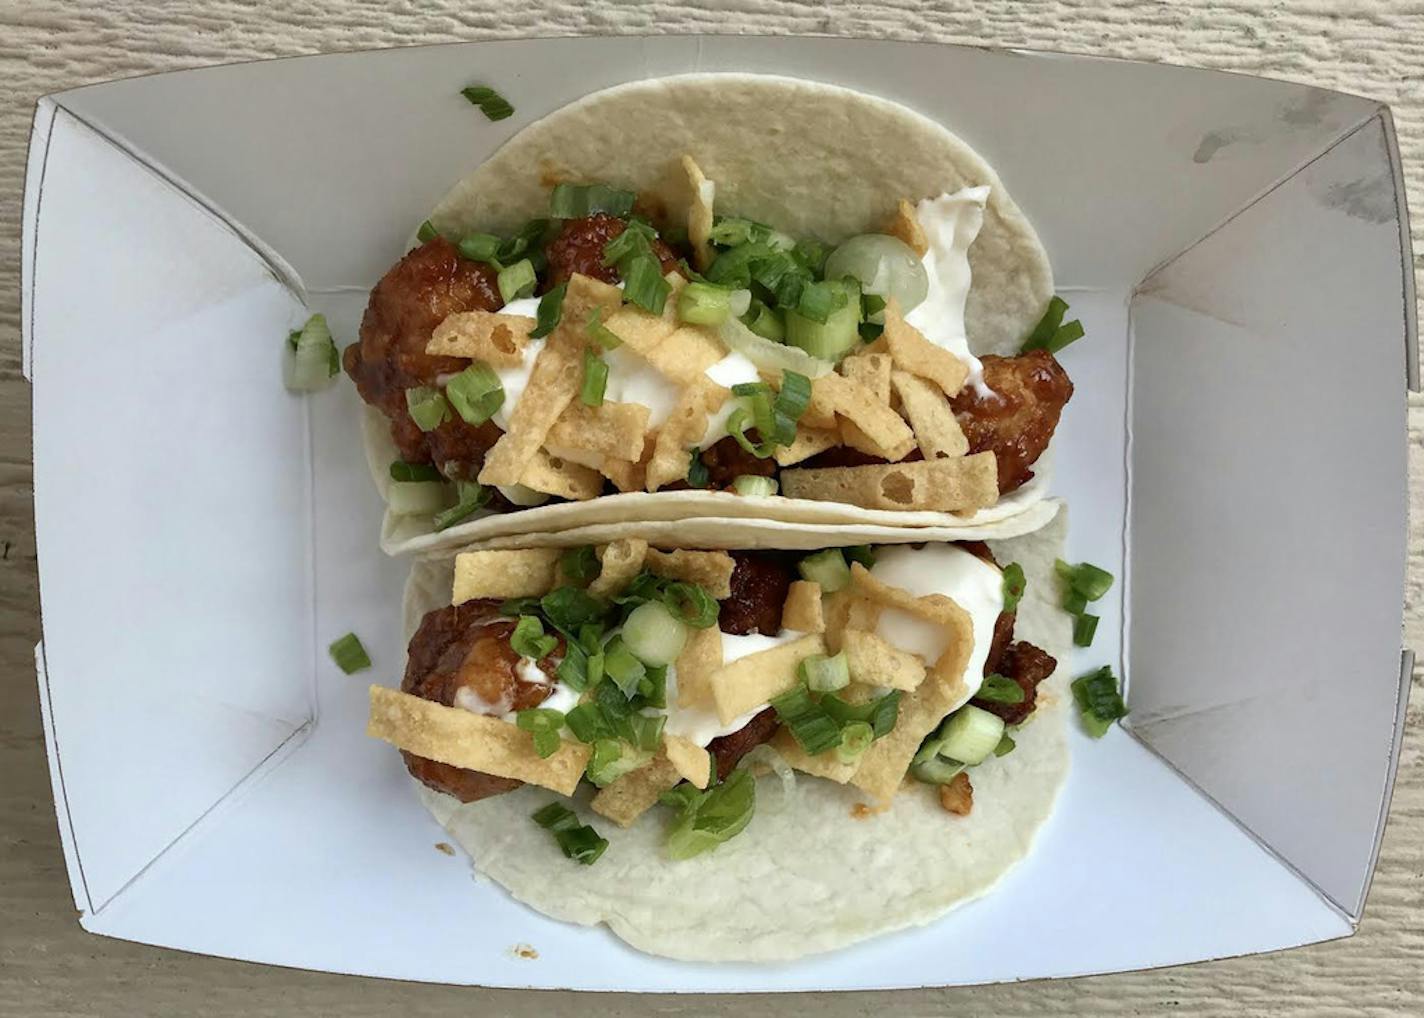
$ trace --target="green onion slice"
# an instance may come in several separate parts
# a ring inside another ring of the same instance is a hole
[[[543,596],[539,601],[540,611],[551,624],[567,636],[576,637],[581,626],[592,623],[602,623],[608,614],[608,604],[578,587],[562,586]]]
[[[652,255],[651,242],[657,235],[655,230],[647,223],[635,219],[629,221],[621,233],[606,243],[603,250],[602,265],[608,267],[619,265],[624,259],[646,253]]]
[[[502,267],[497,255],[502,243],[500,238],[491,234],[473,233],[462,238],[457,245],[461,256],[469,260],[488,263],[498,271]]]
[[[812,692],[833,692],[845,687],[850,681],[848,661],[843,651],[833,656],[819,655],[812,655],[802,660],[798,667],[798,676]]]
[[[583,354],[583,375],[579,395],[580,401],[584,406],[595,407],[603,406],[609,372],[609,365],[590,348],[585,348]]]
[[[593,744],[600,740],[616,739],[617,735],[610,721],[601,707],[595,702],[585,702],[574,707],[565,715],[565,722],[573,735],[580,741],[587,744]]]
[[[565,551],[560,558],[560,569],[563,575],[573,582],[583,584],[590,582],[601,572],[601,564],[593,545],[585,545]]]
[[[798,564],[798,570],[803,578],[819,585],[823,594],[834,593],[846,587],[851,582],[851,572],[841,549],[830,548],[805,557]]]
[[[514,108],[505,98],[492,88],[481,85],[471,85],[461,90],[461,94],[473,105],[477,106],[489,121],[499,121],[505,119],[513,114]]]
[[[476,360],[448,381],[444,392],[449,402],[464,421],[472,425],[479,425],[490,419],[503,405],[506,395],[498,376],[489,365]]]
[[[432,431],[449,418],[449,406],[443,394],[437,389],[422,386],[406,389],[405,394],[407,407],[411,417],[419,428],[425,432]]]
[[[622,724],[626,741],[636,749],[646,752],[656,752],[661,745],[662,734],[667,718],[666,714],[647,715],[635,712],[624,719]]]
[[[811,698],[805,684],[798,684],[795,688],[771,700],[770,704],[775,710],[779,719],[806,753],[815,755],[839,746],[842,740],[841,727],[827,712],[821,704]]]
[[[667,583],[662,592],[662,601],[674,619],[690,628],[701,629],[709,628],[717,622],[721,605],[705,589],[695,584],[679,581]]]
[[[329,645],[329,654],[338,667],[347,675],[369,668],[372,663],[368,654],[358,637],[353,633],[347,633]]]
[[[506,304],[532,294],[537,283],[537,277],[532,262],[526,258],[499,269],[497,283],[502,300]]]
[[[1010,754],[1016,747],[1016,743],[1006,730],[993,754],[996,757],[1000,757]]]
[[[622,631],[623,643],[632,654],[646,666],[664,667],[676,661],[688,638],[688,626],[675,617],[662,602],[650,601],[635,607],[625,620]]]
[[[939,730],[939,737],[943,740],[939,751],[941,755],[971,766],[978,764],[988,757],[999,744],[1005,729],[1004,721],[996,715],[972,705],[964,705],[946,720]]]
[[[653,755],[652,751],[640,750],[620,740],[601,739],[593,744],[593,751],[586,769],[586,773],[590,781],[599,788],[603,788],[625,775],[651,762]]]
[[[882,738],[894,729],[898,719],[898,710],[902,692],[898,690],[891,690],[877,698],[862,704],[851,704],[833,693],[822,696],[820,703],[822,709],[838,723],[843,726],[851,722],[862,721],[870,724],[876,739]]]
[[[585,327],[586,334],[602,347],[610,350],[616,348],[622,344],[621,338],[602,323],[602,308],[594,308],[587,321]]]
[[[699,450],[693,450],[690,454],[690,459],[687,482],[691,488],[707,488],[710,483],[710,471],[706,464],[702,461]]]
[[[1023,702],[1025,698],[1025,694],[1021,686],[1015,681],[1000,674],[994,673],[984,678],[979,690],[975,695],[976,699],[997,703],[1010,704],[1017,704]]]
[[[604,648],[604,673],[613,682],[626,698],[630,698],[636,693],[639,683],[645,676],[646,666],[631,650],[623,639],[616,637]]]
[[[1113,575],[1102,569],[1089,563],[1070,564],[1062,560],[1057,560],[1054,569],[1070,590],[1082,595],[1088,602],[1097,601],[1106,594],[1111,587],[1114,579]]]
[[[442,479],[438,470],[431,464],[412,463],[401,460],[391,462],[389,469],[389,475],[393,481],[402,482],[419,482],[438,481]]]
[[[559,711],[542,708],[535,708],[518,711],[515,717],[515,724],[519,728],[530,733],[537,755],[545,759],[557,752],[563,740],[559,733],[565,723],[565,716]]]
[[[731,488],[734,493],[744,497],[766,497],[775,495],[778,490],[778,483],[776,478],[756,475],[739,475],[733,481]]]
[[[417,231],[416,236],[418,241],[423,244],[435,239],[440,236],[438,232],[430,220],[426,219],[420,225]]]
[[[511,647],[522,657],[539,660],[551,653],[557,645],[557,637],[545,634],[542,622],[537,616],[525,615],[520,617],[510,638]]]
[[[574,219],[602,213],[622,218],[628,216],[632,210],[636,197],[632,191],[622,191],[603,184],[589,184],[583,185],[562,183],[555,186],[551,195],[550,216],[556,219]]]
[[[837,748],[837,756],[840,762],[848,764],[858,759],[874,740],[874,731],[869,723],[857,721],[846,724],[842,730],[842,742]]]
[[[1077,319],[1064,324],[1062,320],[1068,308],[1068,304],[1056,295],[1051,300],[1043,316],[1021,346],[1021,352],[1043,349],[1055,354],[1084,335],[1084,329]]]
[[[532,818],[538,825],[550,831],[554,836],[565,856],[584,865],[590,865],[596,861],[607,847],[608,842],[599,836],[592,827],[580,824],[576,815],[561,803],[552,802],[532,813]]]
[[[845,557],[848,562],[861,564],[865,569],[871,569],[875,564],[875,550],[871,545],[846,546],[843,551]]]
[[[1019,563],[1013,562],[1003,568],[1003,581],[1002,585],[1003,599],[1003,612],[1011,614],[1015,612],[1025,592],[1026,582],[1024,571]]]
[[[781,316],[762,301],[752,300],[748,312],[741,319],[748,329],[757,336],[779,343],[783,342],[785,337],[785,327]]]
[[[429,516],[449,506],[451,489],[441,481],[425,481],[415,482],[393,481],[387,488],[385,495],[388,509],[394,514]]]
[[[619,269],[624,281],[624,300],[657,315],[661,315],[671,289],[670,285],[663,277],[658,259],[650,253],[633,256],[624,260]]]
[[[560,283],[542,296],[538,304],[535,327],[530,333],[530,338],[535,339],[547,337],[558,324],[562,316],[562,303],[567,290],[567,283]]]
[[[457,499],[456,505],[437,514],[432,521],[435,531],[441,531],[463,520],[487,504],[492,494],[489,489],[475,482],[456,481]]]
[[[1092,644],[1100,617],[1090,614],[1084,613],[1078,615],[1075,619],[1073,633],[1073,641],[1075,646],[1088,647]]]
[[[667,837],[667,853],[674,860],[684,860],[714,849],[742,832],[748,824],[755,810],[756,782],[748,770],[738,767],[721,783],[702,793],[689,785],[681,785],[663,794],[659,800],[680,811]]]
[[[716,285],[695,282],[686,284],[678,296],[677,311],[679,320],[690,324],[716,326],[721,324],[732,316],[731,300],[733,291]]]
[[[295,392],[313,392],[325,388],[340,369],[340,357],[324,315],[314,313],[300,329],[288,333],[288,345],[291,351],[287,366],[285,383],[289,390]]]
[[[1073,680],[1071,686],[1074,698],[1086,729],[1091,736],[1098,738],[1104,735],[1113,722],[1127,716],[1128,710],[1121,694],[1118,682],[1110,667],[1106,666]]]

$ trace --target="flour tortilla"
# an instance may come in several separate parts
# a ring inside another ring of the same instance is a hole
[[[853,812],[866,798],[856,790],[799,774],[794,794],[786,801],[775,776],[759,779],[757,811],[745,832],[709,854],[682,862],[667,861],[662,849],[667,811],[658,807],[624,830],[588,810],[586,794],[577,801],[577,813],[610,841],[599,862],[586,868],[564,858],[551,837],[530,820],[531,812],[557,797],[531,787],[469,805],[419,786],[422,802],[470,855],[477,873],[493,880],[525,904],[555,919],[587,925],[602,923],[634,947],[649,953],[692,961],[781,961],[839,948],[875,935],[931,922],[958,905],[984,894],[1026,854],[1051,810],[1069,767],[1066,727],[1071,701],[1067,686],[1070,621],[1057,607],[1052,563],[1061,551],[1065,522],[1063,516],[1030,536],[988,543],[1001,562],[1020,561],[1029,580],[1016,627],[1017,635],[1044,648],[1061,662],[1053,677],[1039,687],[1038,709],[1016,737],[1015,752],[973,768],[974,808],[968,817],[951,816],[939,806],[934,789],[910,784],[885,813],[854,817]],[[440,587],[449,563],[417,562],[407,597],[407,629],[411,629],[424,611],[448,601],[448,580]]]
[[[682,155],[690,154],[716,186],[717,214],[749,216],[800,237],[815,236],[829,243],[884,226],[901,198],[916,200],[984,183],[991,188],[981,232],[968,253],[974,281],[967,300],[966,322],[971,349],[978,354],[1015,352],[1054,292],[1047,252],[992,168],[965,143],[938,123],[895,102],[836,86],[775,75],[702,73],[639,81],[600,91],[547,115],[524,128],[446,195],[430,215],[435,227],[453,235],[475,230],[506,234],[547,211],[550,182],[597,180],[638,191],[650,205],[675,220],[689,200]],[[982,537],[1006,532],[997,527],[1042,497],[1047,471],[1038,481],[972,514],[870,510],[842,504],[780,498],[749,500],[731,494],[695,491],[622,494],[475,519],[435,534],[428,516],[386,516],[380,544],[390,554],[425,552],[513,536],[640,520],[733,517],[825,525],[984,526]],[[372,472],[383,495],[389,486],[388,465],[398,457],[381,414],[367,407],[364,431]]]

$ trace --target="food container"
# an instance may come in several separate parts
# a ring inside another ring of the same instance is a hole
[[[1266,951],[1350,935],[1361,915],[1389,802],[1413,657],[1400,648],[1407,508],[1405,387],[1418,387],[1412,273],[1399,156],[1388,109],[1377,102],[1302,85],[1123,61],[901,43],[819,39],[682,37],[524,40],[287,59],[165,74],[71,90],[39,101],[30,150],[23,237],[23,366],[34,387],[35,500],[44,634],[36,662],[57,813],[79,921],[93,933],[268,963],[399,978],[517,987],[705,991],[937,986],[1126,970]],[[326,312],[341,343],[353,341],[367,292],[444,189],[530,120],[599,87],[690,70],[754,70],[832,81],[900,101],[949,125],[993,163],[1039,230],[1086,337],[1063,355],[1079,389],[1061,425],[1054,484],[1072,514],[1068,553],[1118,574],[1094,647],[1069,663],[1075,675],[1106,663],[1126,674],[1131,717],[1097,743],[1076,731],[1068,787],[1031,856],[992,892],[935,924],[792,965],[688,965],[638,955],[604,932],[539,918],[435,847],[446,838],[415,800],[396,753],[363,735],[367,676],[342,676],[324,648],[347,630],[362,636],[385,683],[403,668],[399,605],[407,564],[377,550],[380,509],[361,458],[357,397],[348,384],[302,399],[280,386],[281,338],[311,309]],[[513,118],[491,124],[457,94],[472,81],[496,85],[517,107]]]

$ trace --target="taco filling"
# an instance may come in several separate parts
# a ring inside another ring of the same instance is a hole
[[[670,810],[665,856],[676,861],[713,850],[745,829],[756,808],[754,772],[795,770],[859,790],[881,810],[906,787],[933,785],[943,810],[963,816],[973,810],[972,768],[1015,749],[1013,733],[1033,716],[1039,687],[1057,668],[1054,656],[1013,636],[1024,573],[1014,564],[1002,570],[985,544],[830,549],[808,555],[780,552],[659,551],[629,538],[595,549],[467,552],[455,558],[452,605],[425,614],[411,640],[401,691],[372,687],[369,733],[400,747],[410,774],[427,787],[467,804],[509,792],[528,782],[571,797],[583,782],[593,786],[592,813],[625,828],[661,802]],[[595,862],[606,843],[564,804],[544,812],[565,854],[581,863]]]
[[[988,185],[900,204],[891,222],[833,247],[742,218],[713,216],[714,184],[684,157],[690,200],[683,210],[643,206],[634,193],[599,184],[557,184],[548,213],[507,238],[477,232],[447,238],[425,223],[418,243],[373,289],[359,335],[342,360],[364,401],[384,416],[400,460],[390,464],[392,511],[431,517],[437,531],[488,512],[508,512],[557,500],[580,501],[618,492],[698,489],[838,502],[867,509],[934,510],[971,516],[1032,480],[1074,386],[1053,354],[1082,333],[1056,297],[1017,355],[975,357],[964,324],[971,279],[968,253],[983,223]]]

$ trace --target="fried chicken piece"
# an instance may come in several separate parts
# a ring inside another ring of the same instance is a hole
[[[967,773],[960,772],[949,783],[938,786],[938,796],[942,808],[948,812],[961,816],[967,815],[971,812],[973,803],[973,788]]]
[[[1010,493],[1033,477],[1031,468],[1050,443],[1064,407],[1073,394],[1073,385],[1066,372],[1049,351],[1038,350],[1012,357],[987,356],[982,359],[985,385],[991,392],[983,396],[969,384],[949,401],[970,446],[970,453],[992,451],[996,454],[1000,495]]]
[[[757,633],[774,637],[780,632],[783,606],[794,575],[791,562],[787,557],[764,553],[731,552],[735,565],[730,581],[730,596],[721,601],[718,624],[722,632],[737,635]]]
[[[541,287],[544,292],[568,281],[575,272],[610,284],[619,283],[617,266],[605,266],[603,262],[605,245],[623,233],[627,225],[624,220],[604,213],[597,213],[591,216],[565,221],[559,234],[549,243],[546,253],[549,269]],[[678,256],[660,237],[651,241],[652,252],[658,257],[664,275],[677,268]]]
[[[972,704],[998,716],[1009,726],[1021,724],[1035,709],[1037,686],[1052,674],[1057,664],[1056,659],[1035,645],[1021,641],[1008,644],[997,665],[997,673],[1015,682],[1023,690],[1024,698],[1019,703],[1009,704],[974,698]]]
[[[769,741],[780,726],[780,721],[775,709],[768,707],[753,717],[747,725],[733,733],[713,739],[706,748],[715,760],[717,781],[724,781],[744,756],[757,746]]]

